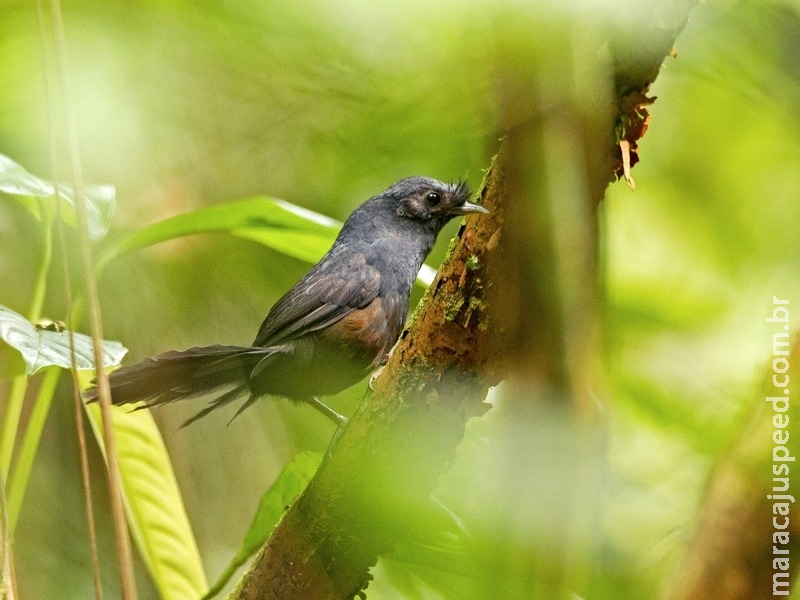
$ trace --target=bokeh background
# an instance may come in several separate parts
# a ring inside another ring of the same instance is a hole
[[[635,170],[636,192],[621,181],[610,186],[604,205],[603,246],[608,296],[605,419],[607,431],[603,499],[596,533],[605,561],[589,589],[575,590],[587,598],[654,598],[671,577],[692,526],[711,469],[753,406],[771,354],[771,330],[765,321],[774,294],[800,307],[800,6],[791,0],[708,1],[696,7],[651,91],[657,98]],[[118,239],[141,226],[193,209],[266,193],[342,220],[360,202],[406,175],[422,174],[448,180],[466,177],[477,187],[501,136],[494,76],[504,11],[515,3],[466,2],[348,3],[125,1],[63,3],[85,179],[116,185],[118,202],[109,237]],[[247,344],[271,305],[309,266],[252,242],[220,235],[197,236],[166,243],[117,260],[99,282],[106,338],[123,341],[131,361],[169,349],[208,343]],[[302,449],[325,451],[331,425],[306,408],[262,401],[228,424],[232,413],[214,414],[183,430],[178,427],[195,409],[178,404],[157,412],[209,578],[213,580],[239,546],[259,499],[289,458]],[[21,598],[88,598],[93,595],[70,392],[65,384],[48,420],[15,540],[15,565]],[[35,4],[7,0],[0,7],[0,151],[40,176],[50,176],[43,71]],[[32,293],[42,240],[39,224],[15,203],[0,202],[0,303],[24,314]],[[550,35],[561,35],[563,23],[595,24],[631,19],[627,2],[546,3],[525,13],[544,64]],[[114,597],[113,549],[98,451],[91,450],[107,593]],[[441,597],[425,579],[396,581],[389,566],[378,568],[373,597],[396,598],[395,584],[409,597]],[[475,482],[492,474],[492,461],[476,461],[460,492],[490,499]],[[55,269],[45,312],[51,318],[64,318],[63,282]],[[344,412],[353,410],[364,390],[362,385],[330,401]],[[440,261],[452,228],[444,234],[429,263]],[[142,598],[155,594],[142,570],[139,585]],[[497,429],[471,433],[490,447]],[[0,380],[0,399],[9,387]],[[525,488],[509,492],[523,499]]]

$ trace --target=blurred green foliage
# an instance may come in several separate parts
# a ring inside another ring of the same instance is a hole
[[[623,183],[611,186],[602,210],[607,285],[606,442],[595,466],[605,502],[597,508],[594,541],[598,564],[575,566],[574,592],[585,598],[653,598],[670,575],[694,516],[710,466],[751,406],[772,349],[766,322],[773,294],[800,304],[800,111],[800,8],[789,0],[702,3],[694,12],[654,85],[651,127],[641,143],[635,195]],[[268,193],[341,220],[361,201],[402,176],[467,177],[477,186],[499,135],[493,75],[505,3],[314,3],[222,1],[200,3],[143,0],[126,2],[66,2],[64,8],[86,179],[114,183],[119,201],[108,245],[144,225],[193,209]],[[100,281],[106,337],[124,342],[134,360],[172,347],[249,341],[272,303],[306,270],[307,264],[255,243],[221,234],[175,240],[117,260]],[[332,432],[319,416],[302,408],[264,401],[225,427],[230,415],[213,415],[182,431],[176,427],[196,410],[179,404],[157,413],[210,581],[215,579],[237,550],[261,496],[300,448],[323,452]],[[536,486],[559,468],[557,419],[518,432],[499,405],[472,427],[447,482],[446,504],[466,524],[451,535],[463,535],[507,577],[506,597],[517,597],[529,582],[513,577],[542,559],[538,543],[558,530],[541,524],[554,497]],[[16,567],[21,598],[86,598],[92,595],[72,410],[66,387],[48,422],[16,537]],[[25,1],[0,5],[0,151],[40,175],[49,171],[40,43],[33,6]],[[24,314],[34,288],[42,234],[29,214],[15,204],[0,201],[0,303]],[[453,572],[445,574],[408,548],[380,564],[368,597],[460,597],[469,591],[472,559],[452,556]],[[588,27],[632,18],[626,2],[544,4],[525,13],[542,65],[547,59],[549,25],[562,21]],[[101,556],[113,557],[99,456],[94,450]],[[56,268],[43,314],[57,320],[65,311]],[[545,456],[519,456],[514,440],[539,436]],[[364,389],[356,387],[331,401],[345,412],[355,407]],[[107,594],[114,598],[113,558],[104,573]],[[143,575],[139,585],[142,598],[154,593]]]

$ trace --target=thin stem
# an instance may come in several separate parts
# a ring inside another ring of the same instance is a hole
[[[26,455],[22,465],[18,462],[15,466],[14,477],[7,487],[5,483],[8,479],[15,445],[20,425],[21,416],[28,385],[28,379],[26,373],[13,378],[0,439],[0,477],[3,483],[2,495],[3,525],[3,581],[6,586],[1,597],[7,600],[13,597],[14,593],[11,571],[10,541],[14,529],[29,475],[30,469],[41,435],[41,428],[36,432],[38,426],[43,427],[58,378],[57,373],[51,387],[43,382],[41,389],[49,389],[47,405],[43,414],[39,413],[36,418],[41,422],[32,429],[29,424],[20,453]],[[44,248],[28,316],[29,320],[33,322],[40,320],[47,286],[47,277],[52,259],[52,219],[48,214],[40,199],[40,211],[45,222]],[[9,503],[6,503],[6,490],[10,494]],[[19,472],[21,479],[16,478]]]
[[[46,27],[42,0],[37,0],[37,16],[42,59],[43,89],[46,102],[46,118],[48,127],[50,160],[53,177],[55,197],[55,221],[57,229],[59,246],[61,252],[65,286],[67,331],[69,336],[70,358],[74,404],[74,414],[79,450],[88,533],[94,587],[96,600],[103,598],[93,505],[90,474],[83,413],[83,407],[77,373],[74,340],[75,323],[80,320],[74,305],[70,282],[70,268],[61,209],[61,200],[58,176],[58,163],[56,149],[56,130],[53,117],[53,103],[48,80],[48,66],[46,43]]]
[[[24,375],[20,375],[13,378],[9,393],[9,397],[3,424],[2,434],[0,437],[0,474],[5,482],[8,476],[15,443],[27,387],[27,377]]]
[[[40,207],[40,214],[42,214],[44,234],[44,247],[41,261],[39,266],[34,293],[28,315],[28,320],[35,323],[41,319],[43,306],[47,288],[47,279],[52,260],[53,246],[53,239],[52,212],[47,210],[43,198],[38,198],[38,202]]]
[[[91,557],[93,568],[93,577],[96,600],[102,600],[103,596],[100,577],[99,556],[96,539],[96,531],[94,518],[93,503],[91,493],[91,480],[89,467],[85,427],[83,417],[84,407],[81,399],[77,376],[73,369],[73,389],[76,427],[78,438],[82,478],[86,508]]]
[[[0,598],[7,600],[14,600],[15,594],[13,579],[11,569],[10,536],[8,525],[8,516],[6,500],[4,489],[5,488],[4,479],[0,476],[0,585]]]
[[[68,71],[66,42],[63,19],[59,0],[51,0],[58,71],[61,86],[66,133],[73,178],[78,235],[90,325],[94,346],[97,385],[102,416],[108,475],[110,503],[114,526],[117,557],[120,571],[121,600],[134,600],[136,595],[131,546],[125,515],[116,443],[111,415],[110,391],[106,372],[103,365],[102,344],[102,325],[96,283],[93,274],[93,260],[89,238],[82,172],[79,156],[77,125],[74,113],[71,107],[71,92]]]
[[[13,474],[9,481],[7,505],[8,511],[9,535],[13,536],[22,505],[32,466],[38,448],[42,433],[60,375],[61,367],[48,367],[39,389],[15,464]]]
[[[18,433],[24,400],[27,389],[28,380],[26,375],[19,375],[13,379],[9,395],[8,405],[3,422],[2,435],[0,439],[0,472],[5,480],[8,480],[11,462]],[[40,199],[40,211],[45,221],[44,249],[38,271],[31,305],[27,319],[34,323],[40,319],[47,286],[47,278],[52,258],[52,218],[45,216],[47,212]]]

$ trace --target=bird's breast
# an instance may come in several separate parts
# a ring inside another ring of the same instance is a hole
[[[389,351],[399,335],[405,320],[405,311],[399,311],[396,304],[379,296],[366,306],[355,310],[322,332],[321,337],[326,344],[340,347],[342,352],[360,355],[368,363],[363,366],[367,369],[372,363],[378,364],[385,354]]]

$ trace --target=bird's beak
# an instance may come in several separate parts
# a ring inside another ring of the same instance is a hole
[[[449,214],[456,215],[464,215],[474,213],[488,214],[491,212],[484,207],[470,202],[465,202],[463,205],[455,207],[450,208],[448,211]]]

